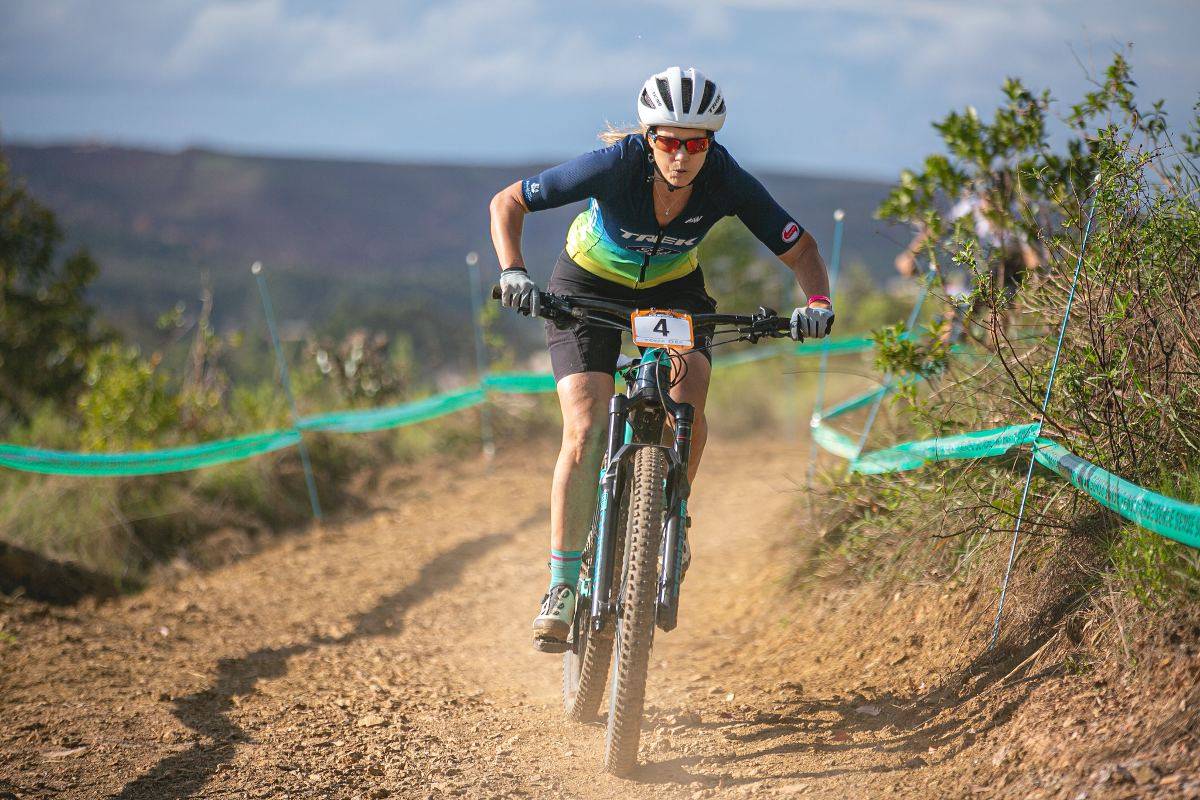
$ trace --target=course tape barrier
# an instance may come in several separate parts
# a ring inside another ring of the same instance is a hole
[[[0,466],[28,472],[47,474],[101,477],[150,475],[190,470],[244,459],[299,444],[301,435],[295,431],[269,431],[200,445],[140,452],[104,454],[96,453],[80,453],[21,447],[9,444],[0,444]]]
[[[819,355],[825,351],[832,355],[837,354],[866,352],[874,349],[876,343],[870,338],[856,338],[852,339],[830,340],[826,344],[825,340],[819,340],[797,344],[794,348],[795,355]]]
[[[844,434],[820,423],[819,421],[814,421],[811,432],[813,439],[822,447],[828,451],[845,459],[852,461],[858,456],[859,452],[857,443]]]
[[[1037,438],[1039,426],[1035,422],[1027,425],[1004,427],[918,441],[907,442],[884,449],[860,455],[852,462],[851,471],[863,474],[878,474],[915,469],[932,462],[975,459],[1002,455],[1015,446],[1032,442]]]
[[[814,415],[815,420],[830,419],[868,405],[880,398],[894,391],[894,387],[884,386],[879,389],[859,395],[830,408],[819,414]]]
[[[302,430],[341,433],[356,433],[378,431],[427,421],[478,405],[484,400],[485,394],[483,389],[475,387],[384,408],[335,412],[318,415],[301,417],[297,422],[297,428]]]
[[[1111,510],[1149,530],[1194,548],[1200,548],[1200,505],[1189,504],[1151,491],[1130,482],[1073,454],[1057,443],[1046,439],[1037,439],[1034,456],[1039,463],[1063,477]]]
[[[382,408],[338,411],[299,417],[293,429],[263,432],[196,445],[139,452],[111,453],[84,453],[43,449],[0,443],[0,467],[33,473],[91,477],[139,476],[186,471],[238,461],[300,444],[302,432],[359,433],[378,431],[424,422],[485,403],[487,393],[522,394],[548,393],[555,391],[555,379],[550,373],[506,372],[487,374],[480,385]],[[792,352],[802,356],[820,353],[816,343],[740,353],[714,360],[714,366],[725,367],[772,358]],[[830,343],[832,353],[866,352],[874,347],[871,339],[848,339]]]
[[[1102,505],[1141,527],[1194,548],[1200,548],[1200,504],[1190,504],[1143,488],[1079,457],[1052,440],[1040,437],[1038,423],[1004,427],[902,443],[877,451],[861,453],[857,443],[848,436],[824,424],[826,420],[868,405],[878,395],[887,391],[886,387],[850,399],[820,415],[814,415],[811,422],[813,439],[825,450],[850,462],[849,472],[863,474],[882,474],[917,469],[929,463],[956,460],[971,460],[1002,455],[1019,446],[1032,445],[1036,462],[1070,482]]]
[[[492,373],[484,376],[483,385],[485,389],[499,393],[520,394],[546,393],[555,391],[556,383],[553,374],[547,373],[520,372],[522,373]]]

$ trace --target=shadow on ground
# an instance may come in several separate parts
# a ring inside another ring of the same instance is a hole
[[[401,616],[413,605],[454,586],[460,581],[464,570],[490,551],[512,539],[517,531],[543,517],[545,512],[539,511],[507,532],[490,534],[461,544],[439,555],[422,567],[416,580],[397,592],[383,597],[369,610],[350,619],[353,628],[342,636],[319,636],[289,646],[256,650],[240,657],[223,659],[218,662],[216,682],[201,691],[175,700],[174,715],[189,728],[209,740],[197,743],[185,751],[163,758],[146,773],[128,784],[114,797],[120,800],[179,798],[189,797],[206,783],[222,764],[230,761],[239,742],[248,741],[248,735],[227,717],[235,706],[234,699],[254,694],[258,681],[287,674],[289,658],[321,648],[344,646],[362,638],[395,636],[405,628]]]

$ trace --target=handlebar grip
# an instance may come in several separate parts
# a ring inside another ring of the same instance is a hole
[[[498,284],[493,284],[491,291],[491,298],[494,300],[500,300],[502,295],[501,288]]]

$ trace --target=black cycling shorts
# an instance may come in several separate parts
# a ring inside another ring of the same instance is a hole
[[[564,251],[557,259],[547,290],[555,294],[628,304],[641,308],[675,309],[697,314],[716,312],[716,301],[705,291],[702,273],[699,268],[678,279],[643,289],[633,289],[594,275],[575,264]],[[556,381],[568,375],[590,372],[614,373],[624,334],[619,330],[580,323],[566,329],[559,329],[554,324],[546,322],[546,337]],[[696,347],[707,347],[712,336],[697,336]],[[706,349],[699,351],[711,361],[711,354]]]

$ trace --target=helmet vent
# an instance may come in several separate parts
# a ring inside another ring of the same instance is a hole
[[[714,96],[716,87],[714,83],[710,80],[706,80],[702,97],[698,108],[697,113],[701,114],[705,113]]]
[[[672,100],[669,85],[666,79],[657,77],[656,82],[660,95],[668,111],[675,112]]]
[[[690,112],[693,92],[693,81],[691,77],[681,77],[682,111],[685,114]]]
[[[656,104],[654,100],[646,89],[643,90],[640,96],[640,102],[645,106],[652,109],[655,108]]]

